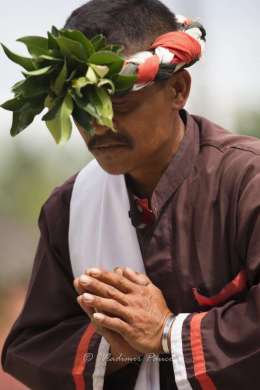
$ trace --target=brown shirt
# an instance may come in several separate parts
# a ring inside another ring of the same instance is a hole
[[[189,114],[183,110],[181,115],[186,118],[186,132],[178,150],[157,185],[151,199],[151,206],[156,218],[153,224],[146,229],[137,229],[138,236],[146,272],[155,285],[161,289],[169,307],[175,314],[188,313],[182,328],[182,345],[187,379],[192,389],[204,389],[239,390],[260,388],[260,376],[258,369],[260,362],[260,239],[260,142],[257,138],[233,134],[204,118]],[[78,305],[74,288],[68,248],[68,231],[70,198],[75,176],[55,190],[42,208],[39,220],[41,235],[24,308],[10,332],[3,349],[2,362],[5,370],[33,389],[81,389],[75,386],[75,355],[86,329],[90,329],[89,320]],[[117,388],[134,389],[139,364],[130,364],[105,380],[105,388]],[[93,331],[90,336],[86,351],[93,354],[94,358],[86,363],[81,374],[86,390],[93,389],[92,375],[95,365],[95,356],[101,337]],[[161,361],[160,366],[161,389],[177,389],[172,363]],[[135,214],[134,206],[130,194],[131,208]]]

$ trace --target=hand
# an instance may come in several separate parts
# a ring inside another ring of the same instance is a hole
[[[93,294],[84,294],[80,299],[83,306],[94,307],[99,311],[92,315],[97,325],[117,333],[134,349],[142,353],[162,353],[161,341],[163,328],[166,319],[171,312],[167,305],[162,293],[151,281],[145,274],[138,274],[126,267],[120,274],[99,269],[95,274],[90,268],[87,272],[89,277],[88,284],[88,291]],[[141,279],[143,284],[139,284]]]
[[[125,341],[121,335],[116,332],[112,330],[107,329],[103,327],[93,318],[93,314],[95,313],[95,309],[86,303],[82,301],[82,294],[88,291],[90,292],[87,285],[80,278],[76,278],[74,281],[74,286],[76,290],[80,295],[77,299],[79,304],[89,317],[92,323],[96,329],[96,332],[101,335],[107,340],[110,345],[110,350],[111,354],[114,358],[118,358],[117,365],[113,364],[113,367],[108,368],[106,372],[109,374],[118,369],[126,365],[133,359],[138,358],[144,354],[139,352],[134,349]],[[122,271],[120,267],[117,267],[114,271],[118,273],[118,274],[122,274]],[[142,283],[142,277],[139,281],[139,283]],[[108,296],[105,293],[104,296]],[[108,364],[109,367],[109,361]]]

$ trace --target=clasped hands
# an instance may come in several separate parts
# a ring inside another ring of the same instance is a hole
[[[140,356],[147,353],[163,353],[161,343],[163,328],[166,319],[171,312],[160,289],[151,282],[151,281],[145,274],[137,273],[129,268],[116,267],[112,272],[97,268],[88,269],[84,274],[74,280],[74,286],[79,295],[77,299],[80,306],[89,316],[98,333],[105,337],[111,345],[111,353],[116,355],[118,351],[125,351],[126,355],[131,356]]]

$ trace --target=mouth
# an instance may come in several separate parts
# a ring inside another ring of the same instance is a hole
[[[103,144],[105,145],[100,145],[93,147],[92,146],[92,150],[114,149],[120,148],[124,148],[129,147],[128,145],[124,144],[105,144],[107,145]]]
[[[129,149],[129,146],[125,144],[117,144],[113,145],[109,145],[97,146],[91,149],[95,152],[99,153],[114,152],[125,149]]]

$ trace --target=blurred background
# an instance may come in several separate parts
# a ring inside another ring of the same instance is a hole
[[[91,157],[76,130],[71,140],[64,146],[57,146],[38,116],[30,127],[15,138],[9,135],[12,117],[11,113],[0,108],[0,262],[1,266],[0,281],[0,348],[11,326],[21,309],[30,274],[38,237],[37,221],[41,206],[48,197],[53,188],[81,169]],[[192,74],[193,84],[191,95],[187,108],[189,112],[203,116],[233,131],[260,137],[260,112],[259,108],[260,98],[260,53],[259,49],[260,27],[259,19],[260,9],[260,2],[255,0],[248,2],[244,0],[228,1],[220,0],[216,2],[201,0],[190,1],[182,0],[163,1],[176,13],[189,16],[202,22],[207,30],[207,44],[204,59],[189,70]],[[0,41],[13,51],[22,54],[27,54],[21,43],[15,42],[17,38],[28,35],[45,35],[52,25],[61,28],[67,18],[73,10],[85,2],[80,0],[45,0],[44,2],[9,0],[2,9],[0,28]],[[7,59],[1,49],[0,54],[0,103],[12,97],[10,90],[12,85],[21,79],[20,68]],[[0,390],[17,390],[26,388],[0,370]]]

